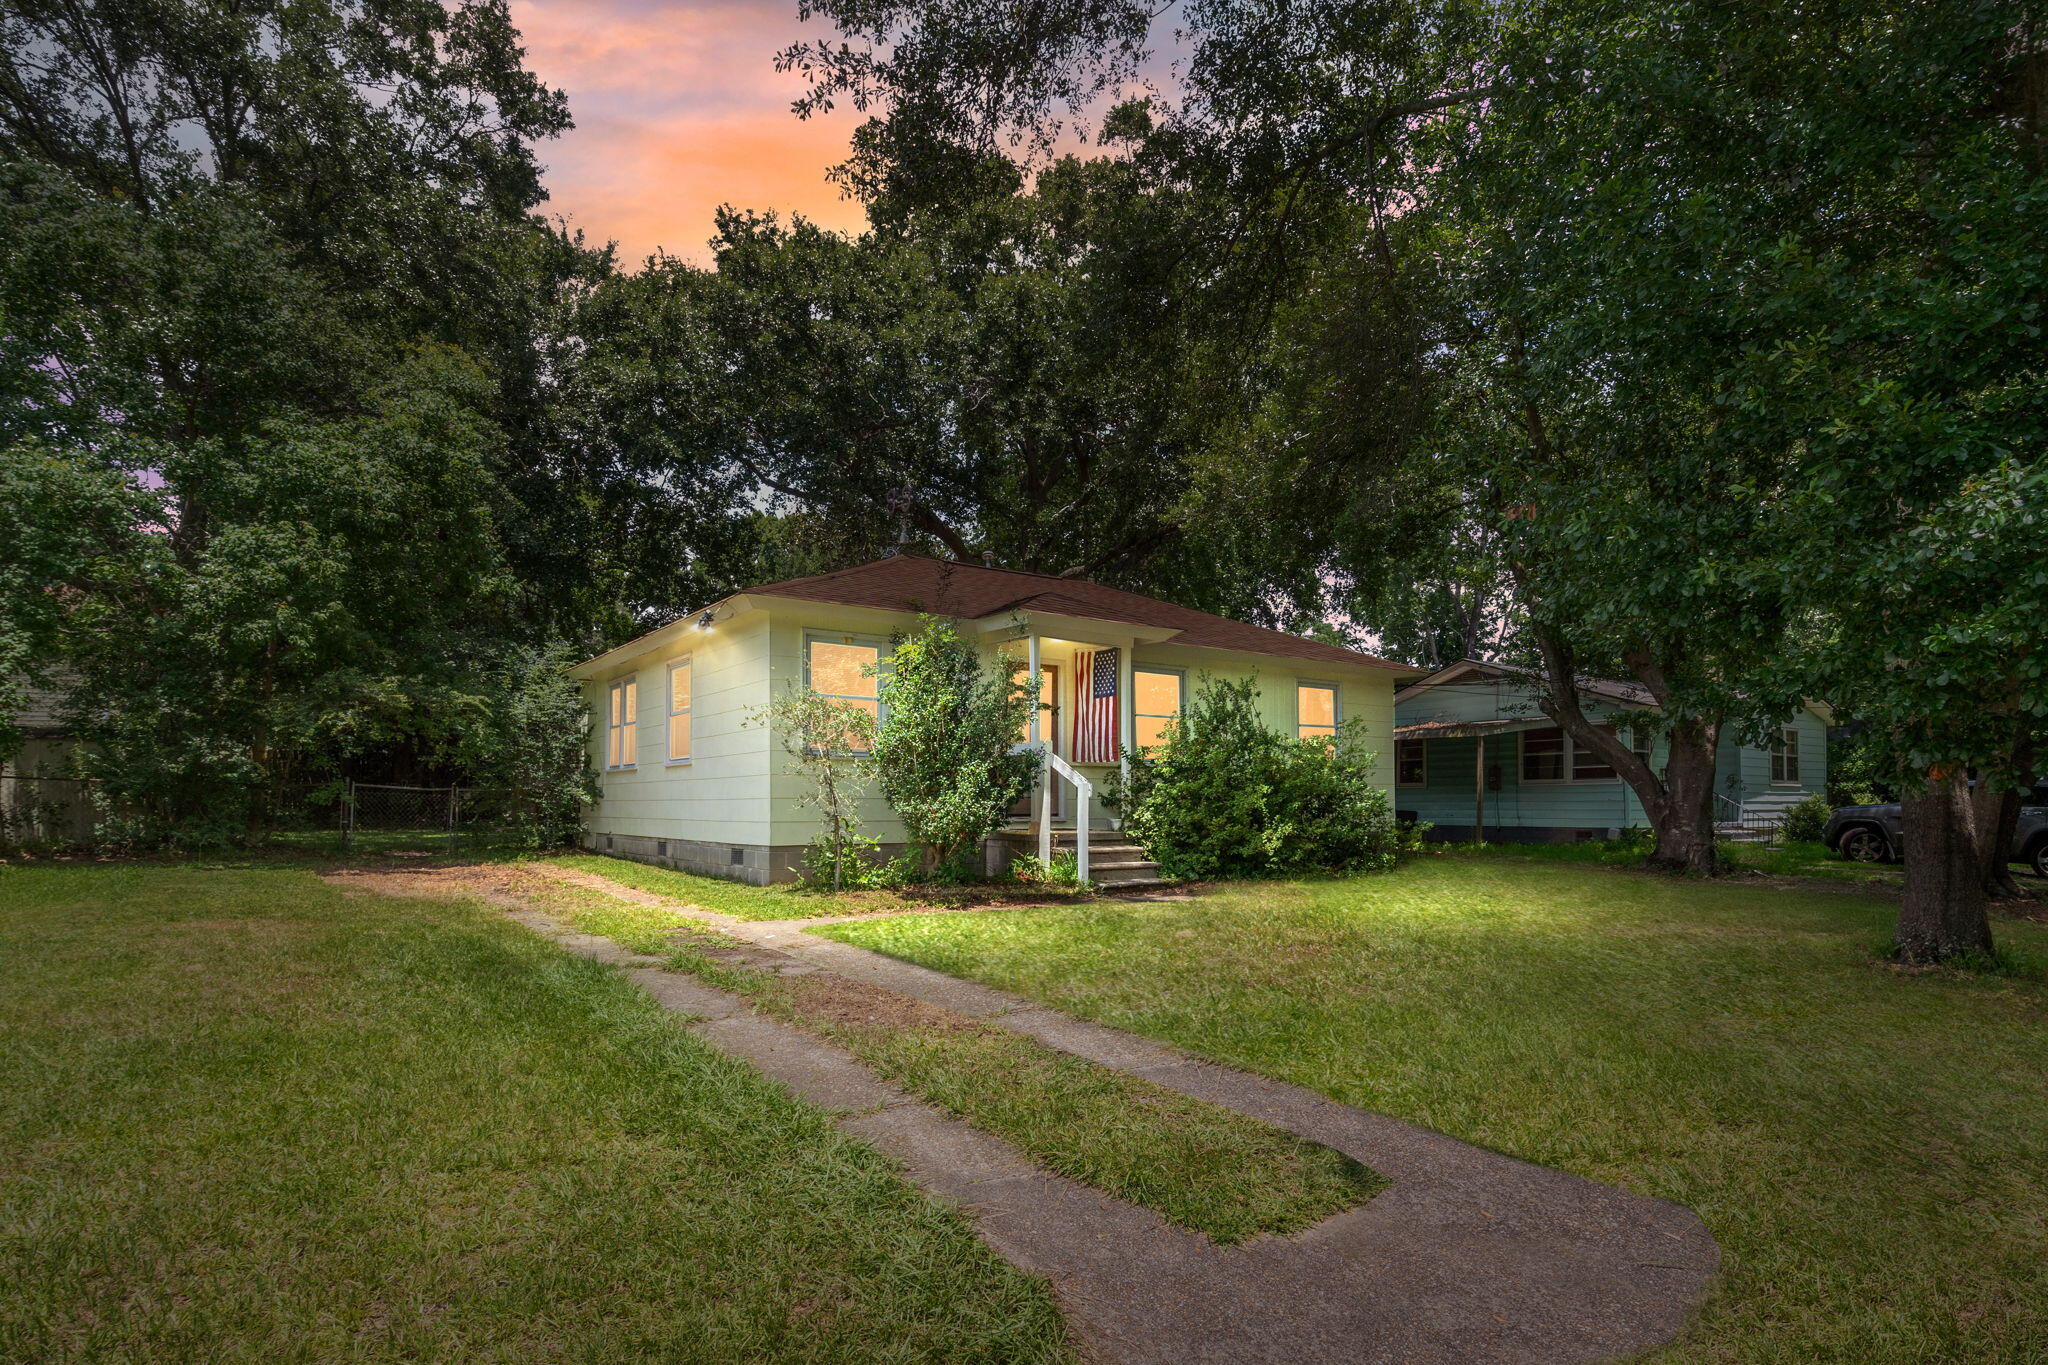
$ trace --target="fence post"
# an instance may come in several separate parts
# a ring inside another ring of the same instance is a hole
[[[460,786],[451,785],[448,818],[451,849],[460,842],[459,823],[460,799]]]
[[[352,847],[355,817],[355,795],[353,778],[345,779],[345,789],[342,813],[341,843],[344,852]]]

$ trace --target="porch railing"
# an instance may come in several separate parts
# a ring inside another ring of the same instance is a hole
[[[1049,867],[1052,857],[1052,782],[1055,775],[1068,781],[1074,788],[1076,795],[1076,876],[1081,883],[1089,880],[1089,839],[1090,805],[1093,792],[1092,783],[1050,749],[1049,745],[1042,749],[1044,760],[1040,791],[1039,828],[1039,858],[1042,864]]]

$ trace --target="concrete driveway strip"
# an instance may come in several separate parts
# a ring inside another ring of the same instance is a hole
[[[1135,1362],[1568,1362],[1616,1359],[1665,1344],[1685,1325],[1711,1285],[1719,1260],[1715,1240],[1692,1211],[1472,1146],[1434,1131],[1341,1104],[1313,1091],[1213,1064],[1140,1037],[1071,1017],[1019,997],[804,932],[807,921],[747,921],[694,909],[690,917],[788,959],[983,1019],[1048,1045],[1265,1121],[1348,1154],[1394,1182],[1369,1202],[1291,1237],[1263,1237],[1236,1248],[1220,1247],[1149,1212],[1041,1168],[1010,1146],[889,1085],[845,1052],[799,1029],[757,1015],[743,1001],[528,910],[513,915],[573,951],[622,966],[669,1007],[697,1017],[700,1035],[837,1115],[839,1124],[895,1157],[917,1183],[967,1210],[979,1235],[1010,1262],[1050,1281],[1078,1335],[1105,1360]],[[668,909],[675,902],[562,868],[548,874]]]

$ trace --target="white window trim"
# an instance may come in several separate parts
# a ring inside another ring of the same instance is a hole
[[[1397,788],[1413,788],[1426,787],[1428,783],[1428,758],[1429,748],[1428,741],[1424,739],[1397,739],[1395,756],[1395,784]],[[1422,766],[1422,777],[1415,781],[1405,781],[1400,778],[1401,764],[1399,749],[1401,744],[1412,744],[1418,746],[1421,754]]]
[[[667,721],[664,733],[664,748],[665,766],[672,767],[688,766],[694,762],[694,709],[695,687],[693,655],[687,655],[668,664],[664,676],[666,684],[665,699],[667,711]],[[690,705],[679,711],[674,708],[674,674],[679,669],[689,669],[691,673]],[[673,731],[678,717],[683,719],[690,741],[690,755],[683,758],[670,757],[673,747]]]
[[[1778,728],[1776,740],[1766,751],[1768,781],[1771,786],[1792,788],[1803,787],[1803,746],[1795,725],[1787,724]],[[1783,766],[1783,758],[1790,756],[1791,766],[1802,775],[1780,778],[1770,775],[1772,770]]]
[[[807,691],[817,693],[811,679],[811,647],[814,642],[844,645],[869,646],[876,649],[876,725],[881,725],[887,717],[887,686],[890,657],[890,641],[885,637],[853,632],[813,629],[804,631],[802,654],[803,685]],[[868,700],[843,694],[816,694],[846,700]],[[870,750],[848,751],[857,755],[866,755]]]
[[[1184,718],[1188,699],[1187,671],[1183,668],[1139,664],[1134,659],[1130,666],[1132,744],[1134,749],[1142,748],[1138,735],[1138,722],[1142,719],[1156,719],[1180,721]],[[1139,673],[1174,677],[1177,681],[1178,708],[1169,716],[1158,713],[1142,712],[1137,709],[1137,677]]]
[[[627,771],[637,768],[637,675],[613,680],[607,687],[606,698],[605,771]],[[634,691],[633,721],[625,721],[624,695],[629,686]],[[618,751],[623,761],[615,763],[611,762],[614,733],[622,737]],[[630,749],[623,743],[623,736],[630,723],[633,733],[633,743]]]
[[[1295,714],[1296,739],[1308,738],[1302,734],[1303,723],[1301,707],[1301,691],[1308,688],[1327,690],[1331,695],[1331,738],[1334,742],[1343,720],[1341,689],[1337,683],[1323,680],[1296,678]]]

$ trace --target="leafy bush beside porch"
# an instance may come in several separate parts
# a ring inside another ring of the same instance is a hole
[[[1186,878],[1244,877],[1319,870],[1375,871],[1392,867],[1401,843],[1386,791],[1373,780],[1373,758],[1357,725],[1341,723],[1335,743],[1302,740],[1267,729],[1258,716],[1255,682],[1206,680],[1158,751],[1131,757],[1128,778],[1113,795],[1128,830],[1167,875]]]

